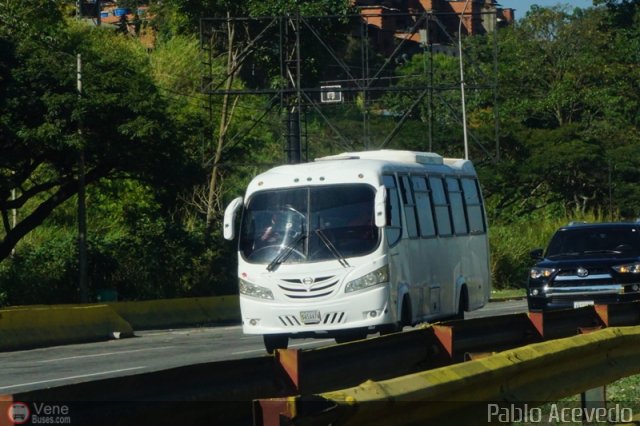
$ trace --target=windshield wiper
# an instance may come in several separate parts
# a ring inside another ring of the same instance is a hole
[[[270,272],[277,268],[281,264],[288,258],[293,251],[296,246],[305,238],[307,234],[303,233],[296,238],[288,245],[268,264],[266,269]]]
[[[350,265],[328,238],[321,229],[315,229],[315,233],[317,234],[320,239],[334,256],[344,268],[350,267]]]
[[[592,250],[584,251],[584,254],[619,254],[622,252],[621,251],[609,249],[603,249],[599,250]]]

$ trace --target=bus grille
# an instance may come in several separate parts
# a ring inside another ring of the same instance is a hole
[[[323,316],[322,324],[337,324],[344,323],[346,320],[346,314],[343,312],[334,312],[332,313],[328,313]]]
[[[335,289],[339,281],[334,275],[329,277],[319,277],[314,279],[313,283],[307,284],[304,283],[305,279],[282,279],[278,286],[288,298],[299,300],[309,299],[313,299],[330,295]]]
[[[286,327],[289,326],[299,326],[303,324],[301,322],[296,316],[292,315],[282,315],[284,316],[279,316],[279,319],[282,325]]]

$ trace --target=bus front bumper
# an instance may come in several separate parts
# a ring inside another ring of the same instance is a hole
[[[243,333],[248,334],[282,334],[315,333],[319,334],[348,329],[376,327],[380,325],[394,323],[396,320],[389,306],[389,285],[384,285],[348,295],[343,294],[340,299],[332,299],[320,301],[290,302],[284,303],[257,299],[241,295],[240,300],[243,324]]]

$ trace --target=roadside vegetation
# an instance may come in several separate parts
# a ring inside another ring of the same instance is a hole
[[[78,275],[77,206],[79,154],[84,153],[87,193],[89,293],[93,301],[103,289],[114,291],[122,301],[235,293],[234,246],[221,238],[220,222],[224,205],[239,193],[253,175],[284,160],[282,116],[270,115],[258,126],[252,126],[270,104],[268,97],[216,98],[211,104],[200,92],[205,56],[199,45],[199,16],[271,16],[293,10],[294,1],[149,1],[150,12],[142,25],[146,35],[152,28],[156,37],[152,48],[133,34],[76,22],[73,1],[0,1],[0,300],[0,306],[79,302]],[[488,91],[471,90],[493,73],[494,34],[465,38],[465,50],[477,66],[469,66],[465,78],[470,88],[467,103],[470,131],[491,147],[495,139],[494,112],[498,105],[500,159],[472,143],[471,156],[480,174],[489,218],[494,289],[522,288],[531,262],[529,250],[545,246],[554,229],[571,221],[634,220],[640,215],[640,130],[640,1],[595,0],[593,8],[569,10],[565,7],[533,8],[512,27],[498,30],[497,99]],[[359,99],[326,115],[348,138],[345,146],[315,111],[308,112],[309,157],[363,148],[362,129],[363,102]],[[214,51],[211,67],[216,85],[230,69],[234,76],[229,87],[278,87],[280,75],[268,50],[246,68],[230,68],[228,50]],[[434,107],[432,150],[450,158],[463,156],[461,123],[451,115],[450,106],[460,104],[459,93],[451,89],[438,94]],[[402,113],[414,100],[392,91],[370,100],[372,145],[396,126]],[[427,151],[428,103],[424,99],[387,148]],[[394,85],[427,84],[429,76],[424,72],[428,57],[421,53],[393,64]],[[359,44],[339,20],[325,29],[335,50],[349,63],[360,61]],[[434,54],[433,71],[439,84],[455,86],[459,81],[456,57]],[[331,77],[331,68],[318,49],[306,49],[308,85]],[[349,14],[348,2],[317,0],[305,2],[301,13],[316,16]],[[76,93],[76,54],[83,58],[83,96]],[[235,54],[248,42],[238,30]],[[372,50],[371,63],[383,62]]]

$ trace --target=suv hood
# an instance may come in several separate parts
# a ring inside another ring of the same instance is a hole
[[[587,268],[592,267],[610,267],[640,261],[640,257],[624,255],[609,255],[596,254],[592,255],[583,255],[567,257],[563,257],[558,259],[550,259],[546,258],[536,264],[537,267],[562,269],[580,266]]]

